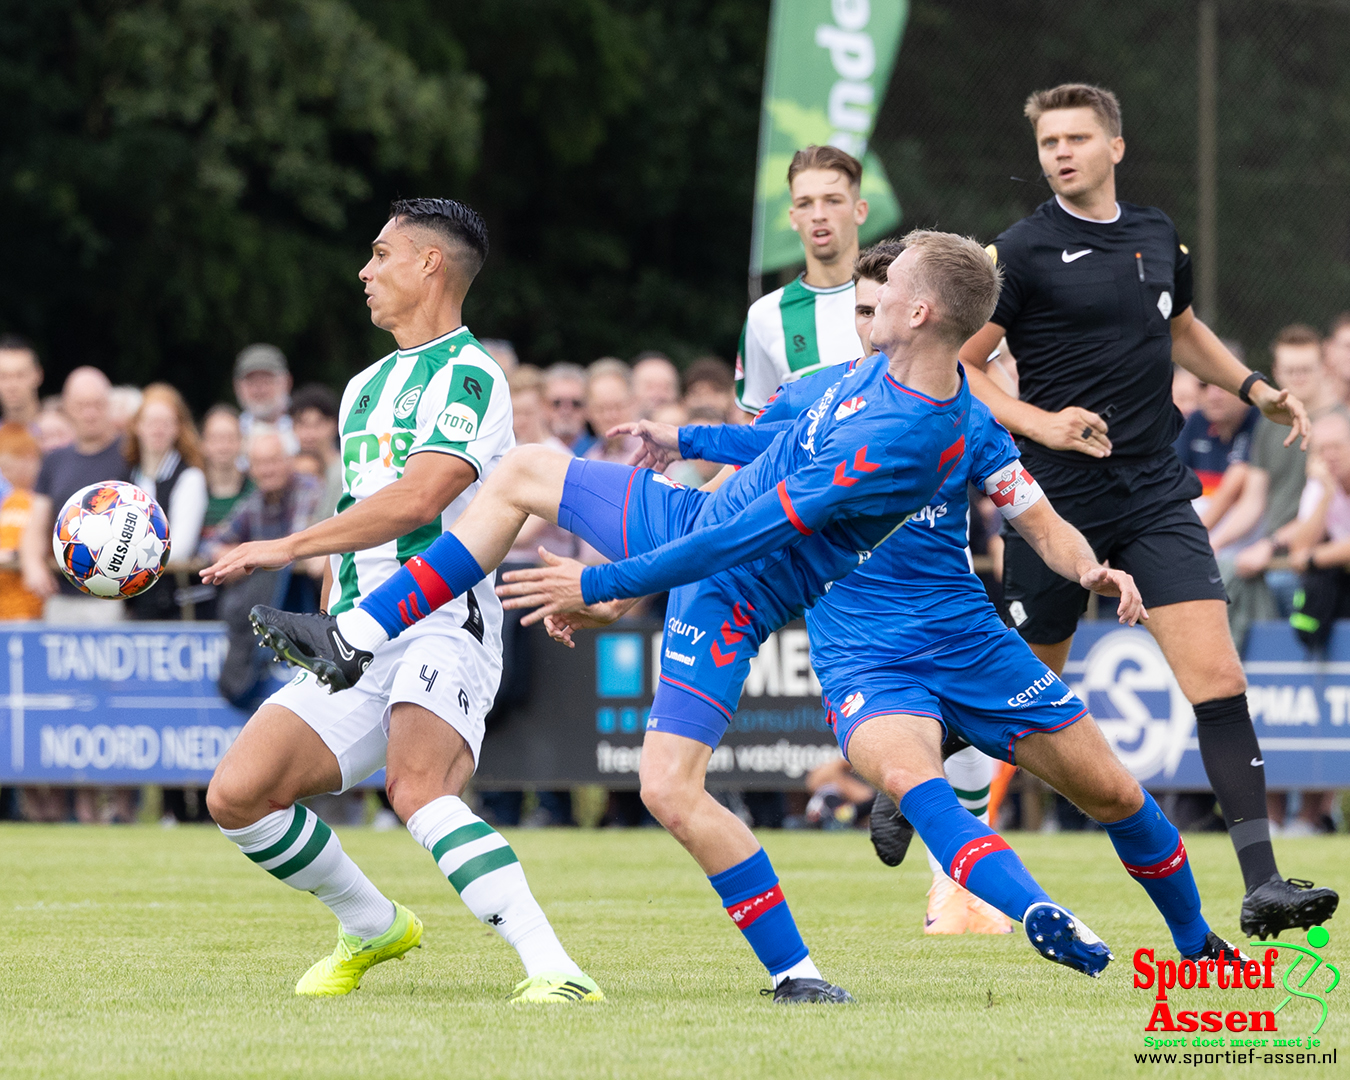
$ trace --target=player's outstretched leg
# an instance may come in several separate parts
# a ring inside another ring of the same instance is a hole
[[[511,1001],[518,1003],[563,1003],[604,1000],[600,988],[568,955],[530,889],[518,857],[504,837],[471,811],[458,794],[472,773],[475,759],[462,735],[433,712],[408,702],[397,702],[391,716],[387,788],[394,811],[406,820],[410,835],[431,854],[441,872],[476,918],[493,928],[519,954],[527,977],[514,988]]]
[[[298,982],[295,993],[310,996],[338,996],[356,990],[369,967],[400,956],[421,944],[422,924],[412,912],[384,896],[345,852],[337,836],[316,814],[293,800],[301,797],[342,788],[342,776],[336,759],[317,734],[296,715],[277,705],[264,705],[250,721],[218,767],[207,793],[208,807],[224,833],[254,863],[297,891],[314,894],[339,920],[338,944],[332,954],[313,965]]]
[[[846,1003],[854,1000],[846,991],[826,981],[814,964],[789,909],[769,857],[743,822],[709,795],[704,786],[711,745],[692,737],[649,730],[645,736],[640,772],[642,798],[650,811],[702,866],[727,913],[774,980],[773,1000],[778,1003]]]
[[[1140,883],[1165,919],[1179,953],[1187,960],[1231,958],[1238,953],[1234,947],[1212,932],[1201,911],[1201,901],[1180,833],[1113,754],[1090,715],[1058,731],[1032,733],[1016,743],[1017,764],[1048,782],[1104,827],[1128,873]]]
[[[849,758],[860,775],[899,800],[900,809],[953,880],[1012,919],[1022,921],[1032,946],[1048,959],[1096,977],[1113,958],[1108,948],[1073,914],[1050,899],[1003,839],[963,808],[940,770],[940,725],[926,717],[896,715],[870,718],[853,730],[848,741]]]
[[[485,482],[451,530],[440,537],[352,608],[335,617],[324,614],[295,615],[262,606],[253,609],[252,622],[259,637],[290,663],[313,672],[319,680],[337,691],[356,684],[377,647],[469,589],[496,568],[508,552],[526,518],[532,514],[556,523],[571,458],[539,446],[521,446],[511,450]]]

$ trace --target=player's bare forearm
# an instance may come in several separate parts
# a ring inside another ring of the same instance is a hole
[[[1087,541],[1077,529],[1058,515],[1047,499],[1041,499],[1012,520],[1013,526],[1053,571],[1085,588],[1105,596],[1116,596],[1120,598],[1117,611],[1119,622],[1134,626],[1139,620],[1148,618],[1136,585],[1129,574],[1105,566],[1099,562]]]
[[[971,392],[985,404],[999,421],[1013,434],[1034,437],[1033,432],[1039,428],[1046,413],[1037,407],[1011,396],[985,373],[983,357],[978,362],[966,360],[964,348],[962,352],[963,365]]]
[[[1204,382],[1217,385],[1236,395],[1250,370],[1235,357],[1205,323],[1197,318],[1190,307],[1170,320],[1174,361],[1194,374]]]
[[[321,612],[326,614],[328,610],[329,597],[333,581],[331,561],[328,561],[325,566],[321,582],[319,604]]]
[[[225,583],[257,568],[275,569],[301,559],[353,552],[387,543],[437,519],[444,509],[478,477],[475,468],[461,458],[431,453],[413,455],[402,477],[346,510],[304,530],[280,539],[242,544],[221,555],[200,574],[206,583]]]
[[[1100,564],[1090,546],[1079,531],[1055,512],[1048,499],[1042,498],[1012,521],[1013,526],[1051,570],[1072,581],[1078,581],[1084,573]]]
[[[1174,361],[1204,381],[1220,386],[1236,395],[1252,371],[1228,350],[1210,328],[1195,316],[1192,308],[1188,308],[1171,321]],[[1301,449],[1306,450],[1310,424],[1304,405],[1286,390],[1279,390],[1264,381],[1257,381],[1249,389],[1249,398],[1269,420],[1292,428],[1283,445],[1289,446],[1298,440]]]
[[[1056,412],[1048,412],[1009,395],[986,372],[985,360],[1001,338],[1003,331],[997,324],[989,323],[963,346],[960,354],[971,392],[985,404],[1004,427],[1014,434],[1024,436],[1048,448],[1078,452],[1094,458],[1108,458],[1112,449],[1106,422],[1097,414],[1075,405]]]

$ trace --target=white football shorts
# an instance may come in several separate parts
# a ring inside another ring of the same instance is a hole
[[[468,744],[477,768],[484,732],[485,717],[494,703],[502,672],[501,656],[489,650],[467,630],[432,615],[380,647],[359,682],[348,690],[331,693],[304,670],[265,702],[287,708],[302,718],[334,753],[341,767],[343,792],[385,766],[391,707],[404,701],[420,705],[447,722]]]

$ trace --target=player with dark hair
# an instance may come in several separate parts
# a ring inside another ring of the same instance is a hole
[[[1222,809],[1246,883],[1240,926],[1251,937],[1321,923],[1337,909],[1336,892],[1279,876],[1266,815],[1264,763],[1248,710],[1244,672],[1228,628],[1225,589],[1206,532],[1191,505],[1201,485],[1170,448],[1182,424],[1171,399],[1173,362],[1259,407],[1267,418],[1293,428],[1285,444],[1308,437],[1308,419],[1299,399],[1274,388],[1234,357],[1192,311],[1192,262],[1172,223],[1160,210],[1117,202],[1114,170],[1124,153],[1119,104],[1111,91],[1070,83],[1030,95],[1024,110],[1033,127],[1040,164],[1055,196],[998,237],[988,250],[1006,278],[993,318],[961,351],[974,392],[1021,441],[1022,456],[1061,515],[1080,529],[1099,556],[1133,575],[1152,616],[1148,625],[1195,712],[1202,761]],[[1062,672],[1087,592],[1054,573],[1016,532],[1007,534],[1004,588],[1012,623],[1054,672]],[[1006,394],[983,371],[985,360],[1005,335],[1019,368],[1021,401]]]
[[[598,986],[569,958],[532,893],[512,847],[459,798],[477,763],[487,716],[502,675],[501,605],[488,582],[464,591],[406,635],[375,651],[361,686],[332,695],[305,671],[261,705],[219,764],[206,795],[213,819],[250,860],[294,889],[315,894],[340,920],[338,947],[299,979],[297,994],[334,997],[356,989],[367,969],[419,946],[423,925],[411,911],[384,896],[344,851],[335,833],[299,800],[319,793],[345,791],[384,766],[390,804],[470,909],[518,951],[527,972],[512,1001],[562,1003],[603,998]],[[201,572],[206,582],[222,582],[254,569],[280,567],[298,559],[329,555],[323,591],[326,611],[349,611],[457,520],[515,443],[507,377],[460,320],[464,298],[488,251],[486,226],[473,209],[448,199],[396,201],[361,274],[373,324],[391,332],[399,348],[350,380],[339,409],[343,488],[335,516],[281,540],[241,544]]]
[[[963,457],[969,400],[955,360],[958,344],[992,312],[998,289],[997,272],[976,243],[947,233],[913,232],[880,291],[872,336],[887,354],[858,365],[825,393],[819,409],[779,435],[770,450],[711,493],[689,490],[648,470],[603,462],[572,460],[530,446],[516,449],[454,528],[358,607],[334,619],[255,609],[255,627],[277,652],[338,685],[359,677],[370,650],[476,583],[498,565],[531,512],[577,533],[616,562],[593,568],[548,556],[544,567],[507,574],[513,607],[540,607],[528,621],[595,603],[670,590],[660,681],[647,726],[640,775],[645,804],[699,862],[732,918],[775,981],[775,1001],[847,1002],[848,993],[822,979],[791,916],[769,859],[749,829],[704,790],[706,767],[735,710],[751,659],[769,634],[812,604],[830,584],[856,567],[910,514],[922,508]],[[867,409],[846,407],[866,398]]]

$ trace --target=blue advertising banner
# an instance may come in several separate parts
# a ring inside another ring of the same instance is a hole
[[[0,673],[0,782],[203,786],[248,717],[220,697],[215,685],[228,647],[224,626],[214,623],[145,623],[93,629],[32,623],[13,624],[0,632],[5,642],[5,660]]]
[[[17,622],[0,631],[0,783],[203,786],[248,717],[220,698],[215,685],[228,647],[223,626],[213,623],[131,623],[92,629]],[[541,636],[533,644],[530,699],[489,725],[477,781],[484,786],[600,784],[613,787],[635,786],[645,717],[659,666],[660,630],[655,624],[579,636],[577,651],[560,649]],[[1246,650],[1251,709],[1272,789],[1350,788],[1350,623],[1338,625],[1326,660],[1311,660],[1286,623],[1266,623],[1253,628]],[[1064,679],[1084,698],[1113,747],[1135,776],[1153,790],[1202,790],[1208,787],[1199,757],[1193,713],[1149,634],[1107,622],[1083,622],[1076,637]],[[799,623],[773,634],[754,663],[738,712],[709,767],[710,787],[800,787],[806,771],[838,755],[822,710],[804,628]],[[362,786],[381,784],[381,772]]]
[[[1350,785],[1350,624],[1339,623],[1334,632],[1326,660],[1311,660],[1287,623],[1271,622],[1254,625],[1246,645],[1249,706],[1265,762],[1268,787],[1275,789],[1345,788]],[[1065,681],[1083,698],[1118,755],[1136,777],[1152,790],[1208,790],[1198,748],[1194,715],[1151,636],[1143,630],[1122,628],[1110,622],[1081,622],[1065,672]]]

